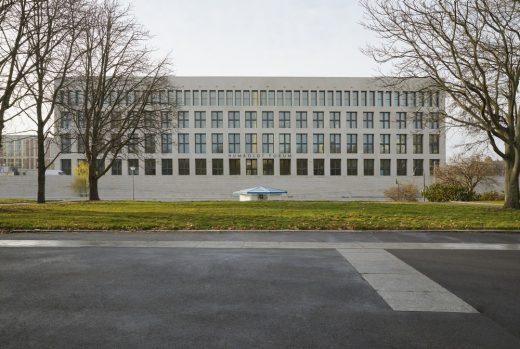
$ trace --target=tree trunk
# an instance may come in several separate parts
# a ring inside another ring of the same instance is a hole
[[[511,159],[505,159],[505,176],[504,191],[505,195],[504,208],[520,209],[519,177],[520,167],[520,151],[515,151]]]
[[[100,200],[98,190],[98,178],[94,175],[96,174],[91,174],[90,171],[94,171],[96,170],[91,167],[89,169],[89,200],[92,201],[98,201]]]
[[[37,174],[38,178],[37,183],[38,183],[37,194],[37,203],[45,203],[45,185],[46,181],[45,174],[46,170],[45,155],[45,139],[43,131],[40,127],[37,133]]]

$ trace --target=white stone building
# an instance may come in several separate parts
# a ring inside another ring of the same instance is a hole
[[[179,108],[175,115],[165,113],[159,116],[163,129],[156,135],[142,135],[145,145],[138,150],[129,149],[100,182],[100,196],[107,198],[127,198],[130,168],[135,166],[139,193],[138,198],[174,199],[231,198],[234,191],[247,187],[263,185],[287,189],[291,198],[317,199],[382,198],[384,189],[397,183],[416,183],[419,188],[430,183],[433,167],[445,162],[446,144],[443,126],[444,100],[442,95],[425,89],[427,80],[419,79],[400,84],[398,88],[381,79],[369,78],[314,77],[176,77],[172,79],[173,90],[161,92],[157,98],[163,102],[177,103]],[[74,139],[64,137],[57,167],[69,174],[83,156]],[[74,134],[71,122],[57,125],[60,133]]]

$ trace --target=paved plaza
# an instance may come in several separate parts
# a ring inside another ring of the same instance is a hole
[[[0,347],[5,348],[113,347],[252,348],[520,348],[520,234],[492,232],[207,232],[21,232],[0,236]]]

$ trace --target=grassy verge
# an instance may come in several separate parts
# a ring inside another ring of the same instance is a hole
[[[247,202],[227,201],[195,202],[135,202],[112,201],[99,203],[80,202],[39,204],[0,205],[0,230],[25,229],[123,229],[127,230],[170,229],[442,229],[520,229],[520,211],[506,210],[494,205],[431,204],[425,203],[330,202],[290,201]]]

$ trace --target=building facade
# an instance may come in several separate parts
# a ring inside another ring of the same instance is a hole
[[[3,135],[0,156],[0,164],[4,169],[8,169],[12,172],[18,174],[31,173],[37,169],[37,135]],[[49,138],[46,143],[45,161],[48,165],[51,161],[54,153],[52,139]]]
[[[234,191],[248,186],[265,185],[287,189],[297,198],[382,198],[384,189],[398,182],[416,183],[420,188],[430,182],[433,168],[445,162],[444,99],[438,92],[427,90],[424,78],[399,84],[398,89],[382,79],[372,78],[264,77],[174,77],[171,82],[175,89],[158,93],[157,100],[163,103],[175,103],[178,111],[159,113],[155,116],[163,129],[154,134],[139,134],[143,141],[141,146],[130,145],[106,175],[113,184],[127,176],[139,176],[142,191],[167,193],[173,200],[182,188],[191,188],[194,198],[201,197],[197,190],[213,190],[215,194],[210,198],[227,197]],[[60,169],[69,174],[83,157],[81,146],[74,138],[73,122],[60,122],[57,132],[68,135],[61,140],[61,152],[58,161]],[[61,119],[69,120],[72,116],[61,115]]]

